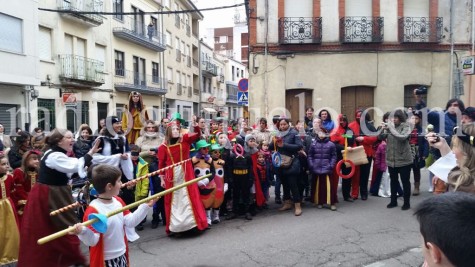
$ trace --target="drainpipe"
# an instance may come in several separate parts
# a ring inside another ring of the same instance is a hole
[[[202,93],[203,91],[201,87],[202,85],[202,60],[203,60],[201,56],[201,40],[197,40],[199,41],[198,46],[198,57],[199,63],[198,61],[199,75],[199,87],[198,85],[199,93],[198,111],[198,115],[201,116],[201,109]]]
[[[30,98],[31,90],[35,90],[34,89],[32,86],[26,85],[24,87],[24,97],[25,105],[27,108],[27,113],[25,117],[25,121],[24,128],[25,131],[30,132],[31,116],[31,111]]]
[[[450,0],[450,25],[449,32],[451,49],[450,54],[450,64],[449,93],[449,99],[453,98],[454,94],[453,81],[454,63],[453,65],[454,49],[454,44],[453,31],[454,17],[453,10],[454,4],[454,0]]]
[[[264,91],[265,111],[265,117],[266,119],[269,115],[269,110],[268,89],[268,79],[267,75],[268,65],[268,30],[269,12],[268,8],[269,10],[268,0],[266,0],[265,3],[265,18],[266,22],[265,27],[265,49],[264,54],[265,58],[264,75]]]
[[[162,81],[163,85],[162,85],[164,89],[166,88],[168,93],[168,78],[165,76],[167,75],[165,67],[165,57],[164,55],[165,51],[159,54],[162,64]],[[166,117],[166,94],[163,94],[162,99],[162,104],[161,111],[162,109],[161,116],[162,118]],[[166,37],[166,35],[164,31],[164,25],[163,14],[160,14],[161,27],[161,31],[162,37]],[[164,11],[163,10],[163,6],[160,6],[160,12]],[[164,38],[163,42],[166,47],[166,40]]]

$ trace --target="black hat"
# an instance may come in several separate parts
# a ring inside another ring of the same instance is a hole
[[[467,107],[462,113],[462,115],[465,115],[471,118],[472,121],[475,121],[475,107]]]
[[[121,121],[117,116],[110,116],[106,118],[106,122],[110,122],[109,121],[113,124],[118,122],[122,122]]]

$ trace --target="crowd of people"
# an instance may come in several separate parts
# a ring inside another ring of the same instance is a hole
[[[439,194],[454,190],[475,194],[475,108],[467,107],[458,99],[449,100],[445,111],[429,111],[420,97],[415,94],[417,105],[413,110],[396,109],[385,114],[380,125],[376,126],[366,109],[356,109],[355,120],[350,122],[345,114],[339,114],[334,121],[328,109],[320,109],[316,117],[312,107],[308,107],[304,119],[294,122],[282,115],[274,115],[270,124],[264,116],[251,125],[247,119],[230,120],[219,117],[211,120],[194,116],[189,124],[176,112],[158,122],[149,119],[140,93],[132,92],[127,110],[122,117],[110,116],[100,121],[99,129],[94,135],[90,126],[82,124],[76,134],[64,129],[55,129],[47,135],[38,127],[30,134],[20,130],[12,141],[0,124],[0,187],[0,233],[10,233],[0,237],[0,265],[18,262],[18,266],[65,266],[85,264],[90,261],[91,266],[128,266],[127,243],[138,239],[137,231],[143,230],[148,212],[152,212],[151,228],[155,229],[162,223],[168,236],[190,231],[203,231],[225,219],[230,220],[240,218],[251,220],[261,211],[267,209],[272,193],[280,211],[292,210],[295,217],[303,214],[302,204],[309,202],[319,209],[337,210],[339,183],[344,201],[367,200],[369,195],[391,198],[387,208],[398,207],[398,196],[403,198],[402,210],[411,209],[410,198],[420,194],[421,168],[432,166],[429,190]],[[104,214],[199,177],[208,177],[129,211],[124,211],[107,223],[110,227],[103,231],[93,226],[84,227],[78,223],[78,213],[85,222],[97,213]],[[82,204],[86,206],[83,215],[79,210],[69,209],[52,217],[49,213],[76,202],[71,193],[71,182],[84,181]],[[38,239],[71,227],[71,234],[42,245],[37,244]],[[79,249],[80,240],[91,247],[90,260],[85,260]],[[419,207],[417,212],[419,221],[427,220]],[[426,116],[430,126],[422,128]],[[414,174],[413,188],[410,179],[411,169]]]

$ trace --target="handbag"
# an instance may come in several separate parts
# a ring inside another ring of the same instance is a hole
[[[357,166],[369,163],[365,152],[363,146],[357,146],[359,147],[355,147],[350,151],[346,151],[346,155],[346,159],[349,160],[353,162],[355,166]],[[345,162],[346,167],[350,167],[351,166],[349,163]],[[345,150],[341,150],[342,154],[344,154],[345,152]]]
[[[294,157],[289,156],[281,154],[280,157],[281,155],[281,163],[280,167],[285,169],[290,167],[292,164]]]

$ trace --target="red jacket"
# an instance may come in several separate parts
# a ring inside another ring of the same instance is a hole
[[[375,150],[373,146],[374,144],[377,140],[377,136],[362,136],[365,139],[361,142],[356,142],[357,145],[363,145],[365,152],[368,157],[373,157],[375,153]],[[358,122],[354,121],[349,124],[349,128],[354,132],[355,138],[355,142],[356,138],[361,136],[360,130],[360,126]]]

